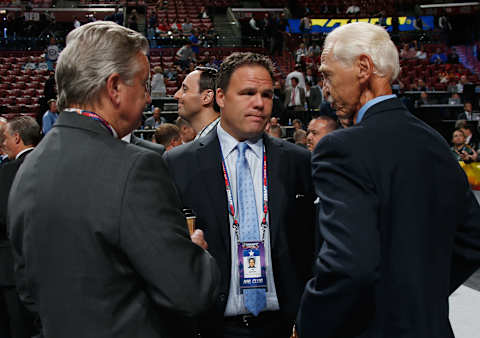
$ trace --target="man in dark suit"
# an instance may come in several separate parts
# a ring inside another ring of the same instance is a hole
[[[4,130],[6,126],[7,122],[7,118],[6,120],[5,118],[0,116],[0,167],[4,164],[8,162],[8,156],[5,152],[3,148],[4,134]]]
[[[218,74],[216,99],[221,111],[221,121],[212,132],[195,142],[175,148],[164,155],[177,187],[184,208],[192,209],[197,217],[198,227],[204,230],[210,253],[215,257],[220,267],[222,277],[220,294],[214,307],[209,311],[209,315],[199,320],[202,337],[289,337],[303,288],[302,282],[311,276],[313,252],[313,195],[308,151],[282,140],[269,137],[263,132],[271,114],[273,91],[273,73],[271,61],[264,56],[250,53],[234,53],[224,60]],[[243,288],[246,284],[238,252],[243,250],[244,232],[247,226],[247,213],[252,217],[249,224],[258,237],[252,240],[265,248],[264,260],[266,287],[258,287],[256,307],[251,305],[251,289]],[[250,183],[241,186],[243,190],[237,194],[237,182],[244,182],[245,171]],[[245,205],[245,192],[252,188],[248,206]],[[245,157],[249,170],[239,165],[245,165]]]
[[[341,118],[353,117],[355,124],[348,128],[332,132],[321,139],[313,154],[313,176],[316,193],[319,197],[319,216],[320,232],[324,241],[316,260],[315,275],[306,286],[297,321],[300,337],[304,338],[351,337],[374,338],[454,337],[449,322],[448,296],[480,265],[480,208],[470,188],[464,173],[451,154],[447,143],[438,133],[408,112],[399,99],[393,95],[390,84],[399,74],[398,52],[384,28],[366,23],[353,23],[337,28],[327,36],[323,50],[321,71],[325,79],[324,94]]]
[[[198,230],[190,238],[177,194],[162,157],[155,152],[122,142],[120,138],[131,132],[141,118],[144,107],[151,101],[147,88],[149,75],[148,42],[141,34],[112,22],[98,21],[77,28],[68,34],[66,47],[59,58],[56,69],[59,108],[62,112],[53,128],[21,166],[12,186],[8,209],[8,229],[14,252],[17,282],[22,300],[33,305],[40,313],[45,338],[70,337],[132,338],[186,337],[182,331],[185,318],[195,316],[211,306],[216,298],[219,273],[214,260],[207,251],[202,231]]]
[[[309,107],[311,109],[320,109],[323,99],[321,83],[322,81],[320,78],[317,83],[310,88]]]
[[[11,245],[7,237],[6,225],[8,196],[15,176],[19,168],[28,154],[33,150],[40,140],[41,134],[40,126],[32,117],[22,116],[16,118],[8,123],[1,138],[4,148],[10,159],[11,160],[0,168],[0,272],[0,283],[1,289],[0,299],[0,337],[25,338],[30,338],[36,333],[34,325],[34,317],[21,303],[15,288],[14,267]]]

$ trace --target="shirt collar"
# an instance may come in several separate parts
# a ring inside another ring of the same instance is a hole
[[[198,140],[198,139],[207,135],[216,125],[220,120],[220,117],[219,117],[204,127],[196,136],[194,140]]]
[[[364,115],[369,108],[378,103],[392,98],[394,98],[397,96],[394,94],[390,95],[385,95],[377,97],[369,101],[364,105],[361,108],[358,113],[355,123],[357,124],[361,122],[363,118]]]
[[[33,147],[30,147],[26,148],[21,151],[16,155],[15,159],[17,159],[23,154],[35,148]]]
[[[239,141],[229,134],[221,127],[221,123],[217,123],[217,133],[221,147],[223,155],[225,159],[235,150],[237,145]],[[262,159],[263,147],[263,138],[259,136],[258,140],[247,140],[245,141],[249,146],[258,159]]]
[[[130,134],[125,135],[121,140],[127,143],[131,143],[131,139],[132,133],[128,133]]]

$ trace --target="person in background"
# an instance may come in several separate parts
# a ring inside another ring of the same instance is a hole
[[[159,107],[155,107],[153,111],[152,116],[146,119],[144,125],[145,129],[155,129],[162,124],[166,122],[166,119],[162,116],[161,115],[161,111]]]
[[[464,103],[464,112],[460,113],[457,117],[457,120],[469,120],[467,121],[473,120],[473,116],[472,114],[473,110],[472,103],[468,101]]]
[[[1,166],[7,162],[8,162],[8,155],[7,155],[3,146],[4,138],[4,131],[6,127],[7,121],[7,119],[1,116],[0,117],[0,166]]]
[[[305,109],[305,89],[299,86],[299,80],[295,77],[291,77],[291,88],[287,88],[285,92],[285,100],[284,105],[290,110],[296,110],[296,111]]]
[[[337,129],[337,122],[331,117],[322,115],[312,119],[309,123],[307,130],[306,139],[306,143],[308,150],[313,151],[315,147],[322,137],[333,131]]]
[[[455,128],[460,130],[462,131],[466,138],[466,144],[467,144],[471,147],[476,150],[478,150],[480,145],[478,137],[473,133],[472,128],[467,122],[467,120],[457,120],[455,124]]]
[[[205,136],[218,124],[220,118],[215,101],[215,82],[217,70],[213,68],[201,67],[196,67],[195,70],[187,75],[174,97],[178,102],[178,115],[188,121],[196,132],[195,140]]]
[[[300,146],[304,148],[307,148],[307,142],[306,137],[307,133],[302,129],[297,129],[293,134],[293,139],[295,144]]]
[[[166,96],[166,90],[165,81],[162,68],[160,66],[156,66],[153,70],[154,70],[154,74],[152,78],[151,85],[151,95],[152,99],[158,99]]]
[[[280,138],[282,137],[282,130],[280,126],[278,125],[270,125],[270,127],[268,133],[269,135],[273,137]]]
[[[14,258],[12,252],[12,247],[7,235],[7,212],[8,198],[11,187],[15,177],[19,169],[27,157],[40,141],[41,133],[40,127],[36,121],[32,118],[27,116],[21,116],[15,118],[6,124],[4,128],[0,128],[2,134],[0,138],[2,142],[0,146],[11,160],[0,167],[0,268],[1,272],[0,277],[0,336],[12,338],[30,338],[39,334],[39,327],[34,323],[38,323],[38,316],[33,309],[25,306],[21,301],[16,286],[21,287],[21,284],[16,283],[14,273]]]
[[[295,118],[294,120],[293,118],[292,124],[295,130],[296,131],[302,129],[303,129],[303,124],[301,120],[297,118]]]
[[[195,139],[196,135],[195,129],[193,128],[189,122],[180,116],[175,120],[176,127],[177,126],[178,127],[180,131],[180,135],[182,142],[183,143],[187,143],[192,141]]]
[[[452,141],[453,145],[451,149],[457,161],[462,161],[466,163],[470,163],[476,161],[478,156],[476,150],[471,147],[466,143],[466,139],[465,135],[463,131],[458,129],[453,132]]]
[[[51,99],[48,101],[49,109],[43,116],[42,121],[42,131],[45,136],[49,131],[50,131],[57,119],[59,115],[57,108],[57,106],[56,99]]]
[[[155,129],[154,137],[155,143],[163,145],[165,147],[165,151],[168,151],[182,144],[182,140],[180,136],[180,131],[178,127],[174,124],[168,123],[164,123]]]

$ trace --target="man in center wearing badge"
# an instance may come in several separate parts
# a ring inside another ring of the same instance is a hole
[[[221,111],[221,121],[213,131],[196,142],[181,146],[164,155],[177,187],[184,208],[192,209],[197,217],[197,227],[204,230],[210,253],[217,259],[221,272],[220,294],[214,307],[207,317],[199,320],[202,337],[289,337],[298,308],[304,281],[312,274],[314,208],[310,166],[310,155],[308,151],[279,139],[273,139],[264,133],[265,126],[271,115],[273,92],[273,67],[270,59],[262,55],[250,53],[234,53],[225,59],[217,76],[216,99]],[[259,278],[248,278],[243,258],[248,250],[252,251],[262,273]]]

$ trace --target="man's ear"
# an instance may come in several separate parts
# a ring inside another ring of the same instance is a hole
[[[124,84],[120,77],[121,76],[117,73],[113,73],[107,78],[106,83],[106,91],[109,98],[113,105],[118,106],[120,103],[120,94],[123,89]]]
[[[213,90],[209,89],[204,91],[203,91],[201,99],[202,99],[202,104],[204,105],[208,105],[212,103],[215,93]]]
[[[225,94],[222,88],[217,88],[216,93],[216,101],[218,105],[220,108],[224,108],[224,100]]]
[[[368,81],[373,74],[374,72],[374,65],[372,60],[370,56],[362,54],[358,57],[357,61],[358,71],[358,77],[360,82],[364,82]]]
[[[24,142],[22,140],[19,133],[14,133],[14,141],[16,145],[17,143],[17,145]]]

